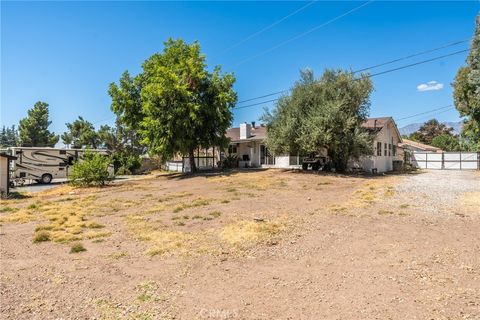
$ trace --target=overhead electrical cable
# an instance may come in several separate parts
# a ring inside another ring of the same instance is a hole
[[[318,1],[319,0],[316,0],[309,2],[305,5],[295,10],[289,14],[276,21],[262,29],[258,31],[253,33],[224,50],[222,53],[223,54],[231,50],[252,39],[269,30],[291,17],[304,10],[312,5]]]
[[[459,54],[469,51],[469,49],[465,49],[444,55],[421,61],[395,68],[372,74],[367,76],[369,78],[397,71],[415,66],[434,61]],[[238,109],[250,107],[262,104],[279,100],[279,98],[275,99],[256,103],[244,106],[237,106],[232,109]],[[363,78],[358,78],[355,80],[359,80]],[[286,92],[288,90],[286,90],[282,92]],[[264,95],[267,96],[269,95]]]
[[[414,57],[429,53],[436,51],[456,45],[464,43],[470,40],[460,40],[442,46],[427,50],[412,54],[399,58],[385,62],[372,66],[357,70],[356,70],[351,73],[357,73],[371,69],[377,68],[383,66],[401,61]],[[246,99],[238,102],[237,104],[239,104],[271,96],[278,94],[287,92],[288,90],[279,91],[252,98]]]
[[[299,39],[311,33],[329,25],[330,24],[352,13],[359,10],[364,7],[375,1],[376,0],[370,0],[346,12],[327,21],[305,32],[299,34],[272,47],[257,54],[246,59],[240,61],[234,66],[238,66],[244,63],[264,55],[281,47],[289,43]]]

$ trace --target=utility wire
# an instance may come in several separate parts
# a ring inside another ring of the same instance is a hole
[[[449,47],[464,43],[470,41],[468,40],[459,40],[439,47],[423,51],[406,56],[392,60],[379,64],[365,68],[353,71],[352,73],[358,73],[367,70],[372,69],[390,64],[408,59],[414,57],[429,53],[443,49]],[[271,96],[276,95],[282,93],[288,92],[288,90],[281,90],[283,91],[279,91],[272,93],[268,94],[257,97],[246,99],[238,102],[237,104],[239,104]]]
[[[376,76],[385,74],[404,69],[412,67],[418,65],[434,61],[455,55],[463,53],[469,51],[469,49],[465,49],[448,54],[429,59],[410,64],[399,67],[392,69],[387,70],[373,74],[366,76],[369,78]],[[244,106],[235,107],[232,109],[238,109],[250,107],[262,104],[279,100],[279,98],[271,100],[270,100]],[[359,80],[363,78],[358,78],[355,80]],[[285,91],[281,91],[283,92],[287,91],[286,89]]]
[[[435,114],[435,116],[445,113],[454,109],[456,108],[454,107],[450,107],[450,108],[443,110]],[[426,120],[432,117],[432,115],[430,115],[426,117],[421,117],[421,118],[414,120],[417,121],[424,122]]]
[[[407,119],[413,118],[417,116],[419,116],[430,113],[436,111],[437,111],[448,108],[449,109],[453,107],[453,105],[448,105],[443,107],[432,109],[431,110],[419,113],[409,116],[397,119],[395,120],[400,121]]]
[[[453,42],[439,47],[427,50],[412,54],[407,56],[392,60],[372,66],[354,71],[352,72],[356,73],[371,69],[377,68],[386,65],[394,63],[401,61],[418,56],[433,52],[453,46],[464,43],[469,41],[468,39],[466,40],[462,40]]]
[[[264,28],[258,31],[251,34],[250,35],[224,50],[221,54],[224,54],[237,47],[255,37],[271,29],[282,22],[302,11],[317,2],[319,0],[314,0],[299,8],[287,15]]]
[[[240,61],[234,66],[238,66],[244,63],[264,55],[281,47],[289,43],[299,39],[332,23],[366,6],[375,1],[376,0],[370,0],[344,13],[329,20],[324,23],[317,26],[307,31],[297,35],[274,46],[268,49],[246,59]]]

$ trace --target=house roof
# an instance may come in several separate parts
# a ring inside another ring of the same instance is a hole
[[[226,133],[226,136],[231,139],[232,142],[248,141],[252,141],[265,140],[266,136],[266,127],[262,126],[256,126],[255,128],[251,127],[251,136],[247,139],[240,139],[240,128],[238,127],[228,129]]]
[[[424,151],[441,152],[442,152],[442,149],[415,141],[410,140],[406,139],[403,139],[403,143],[400,144],[401,147],[406,147],[410,146]]]
[[[251,137],[247,139],[240,139],[240,128],[236,127],[228,129],[226,133],[226,136],[231,139],[231,142],[238,142],[253,141],[264,140],[267,134],[267,130],[266,126],[258,126],[251,129]],[[368,118],[362,125],[362,127],[370,131],[379,132],[385,126],[391,121],[394,125],[395,130],[399,138],[399,141],[403,141],[397,127],[392,117],[379,117],[377,118]]]
[[[368,118],[362,125],[362,127],[371,130],[376,130],[374,129],[381,130],[389,121],[394,120],[390,117],[380,117],[378,118]]]
[[[400,144],[402,142],[402,138],[397,126],[393,118],[391,117],[379,117],[375,118],[367,118],[365,122],[362,125],[362,127],[370,131],[372,131],[376,133],[380,131],[390,122],[392,122],[396,133],[397,133],[399,140]]]

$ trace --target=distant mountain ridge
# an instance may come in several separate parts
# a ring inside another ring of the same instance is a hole
[[[400,134],[403,135],[409,135],[416,131],[418,131],[423,124],[424,123],[413,123],[400,128],[399,127]],[[460,121],[458,122],[441,122],[444,124],[448,127],[454,128],[453,133],[456,134],[460,134],[462,126],[462,122]]]

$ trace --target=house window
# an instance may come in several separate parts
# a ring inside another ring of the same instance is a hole
[[[388,153],[387,147],[387,143],[384,143],[384,156],[387,156],[387,151]]]
[[[377,156],[381,156],[382,154],[382,149],[381,151],[382,147],[382,143],[381,142],[377,142]]]
[[[237,146],[235,145],[229,145],[228,152],[230,154],[236,154],[237,152]]]
[[[392,152],[392,154],[395,158],[397,149],[396,145],[393,145],[392,149],[393,147]]]
[[[392,144],[389,144],[388,147],[388,156],[391,156],[392,146]]]

